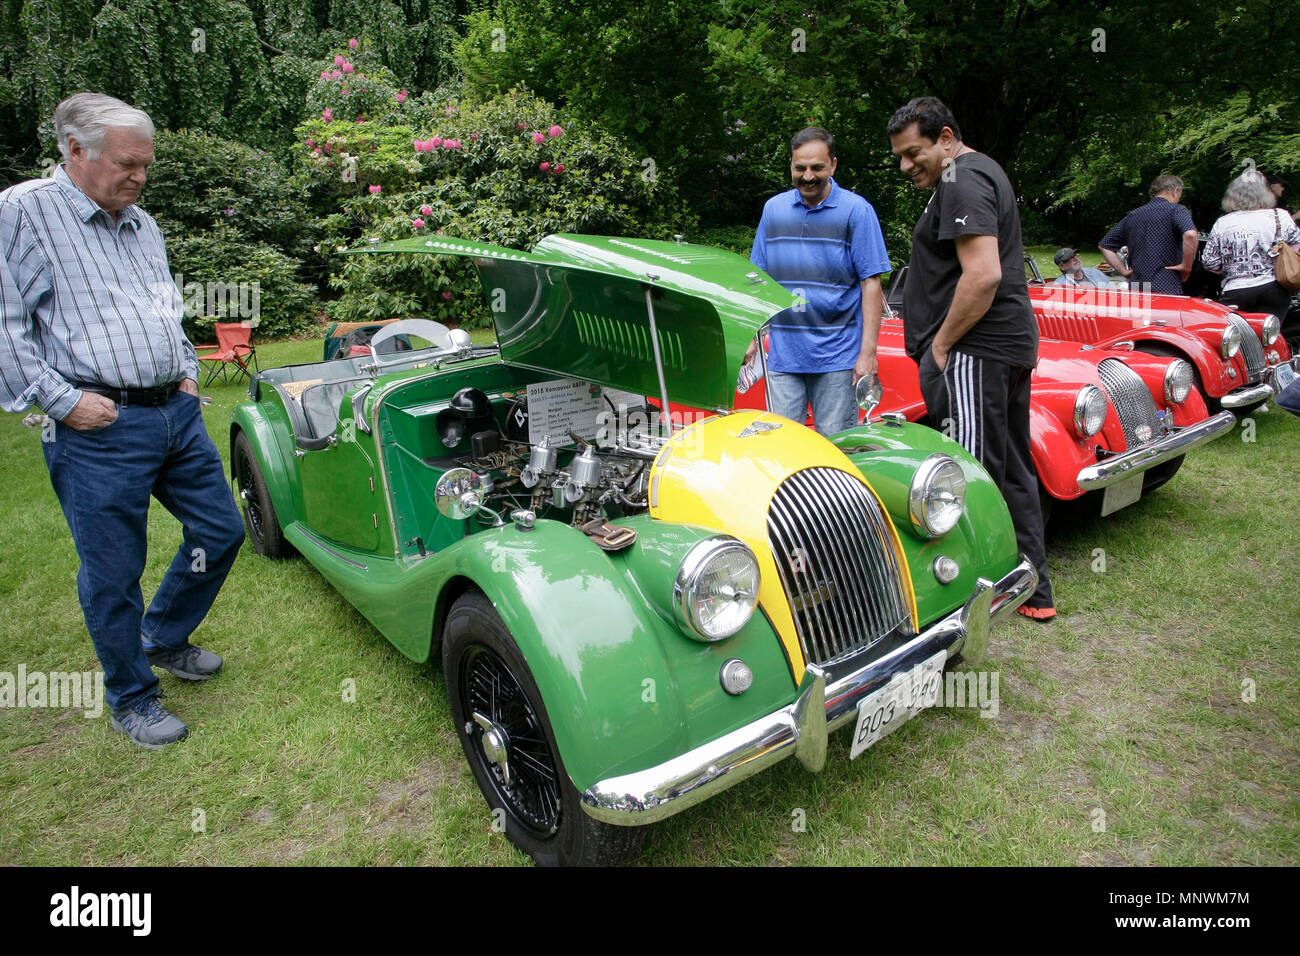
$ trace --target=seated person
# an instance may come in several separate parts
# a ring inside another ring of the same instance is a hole
[[[1055,280],[1055,284],[1070,285],[1090,284],[1104,287],[1111,285],[1106,275],[1096,268],[1084,267],[1077,251],[1067,246],[1058,250],[1053,257],[1054,262],[1061,272],[1060,276]]]

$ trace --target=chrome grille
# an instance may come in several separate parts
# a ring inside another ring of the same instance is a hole
[[[1245,319],[1238,315],[1229,313],[1228,318],[1232,325],[1236,327],[1241,336],[1241,353],[1246,366],[1249,378],[1249,384],[1255,384],[1260,383],[1265,365],[1265,359],[1263,347],[1259,337],[1250,324]]]
[[[821,467],[807,469],[789,477],[778,487],[768,513],[769,540],[803,651],[809,661],[825,665],[872,645],[910,619],[898,559],[890,539],[889,520],[862,482],[843,472]]]
[[[1119,359],[1109,358],[1099,363],[1098,370],[1104,387],[1117,411],[1125,435],[1127,449],[1132,449],[1149,441],[1156,434],[1157,412],[1155,403],[1148,388],[1140,376]]]

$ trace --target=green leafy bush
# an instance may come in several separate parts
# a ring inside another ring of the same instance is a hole
[[[387,240],[437,233],[525,249],[549,233],[568,232],[665,237],[690,230],[695,221],[671,189],[625,145],[603,132],[571,123],[548,104],[520,88],[485,99],[462,98],[447,90],[396,103],[388,121],[344,122],[334,115],[311,118],[299,127],[298,163],[318,196],[331,197],[336,207],[323,219],[325,250],[351,246],[363,237]],[[339,320],[366,320],[416,313],[445,322],[473,325],[488,321],[473,271],[456,259],[438,257],[349,256],[338,260],[330,284],[342,293],[328,308]]]
[[[314,288],[297,280],[297,262],[266,243],[246,241],[235,227],[220,224],[208,231],[171,236],[167,243],[170,268],[186,301],[184,328],[193,343],[214,342],[213,322],[258,319],[256,337],[267,338],[291,335],[308,329],[315,321]]]

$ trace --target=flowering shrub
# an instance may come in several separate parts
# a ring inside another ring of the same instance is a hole
[[[387,115],[401,123],[308,120],[298,128],[300,166],[338,203],[336,215],[329,216],[325,248],[355,245],[360,238],[397,239],[440,234],[527,249],[547,233],[570,232],[661,237],[690,230],[691,218],[668,185],[645,175],[640,158],[612,137],[570,121],[560,123],[552,106],[518,88],[486,100],[460,100],[443,93],[411,97]],[[415,314],[451,324],[486,324],[489,316],[474,272],[463,260],[447,257],[349,256],[336,258],[330,284],[342,293],[328,308],[338,320],[357,321]],[[341,172],[350,160],[355,178],[344,182]]]

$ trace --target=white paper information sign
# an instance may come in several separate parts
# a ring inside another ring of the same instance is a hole
[[[594,440],[598,427],[598,414],[607,407],[602,397],[600,386],[576,380],[560,379],[527,385],[530,443],[536,444],[549,434],[557,445],[569,443],[568,435],[571,430],[588,440]]]

